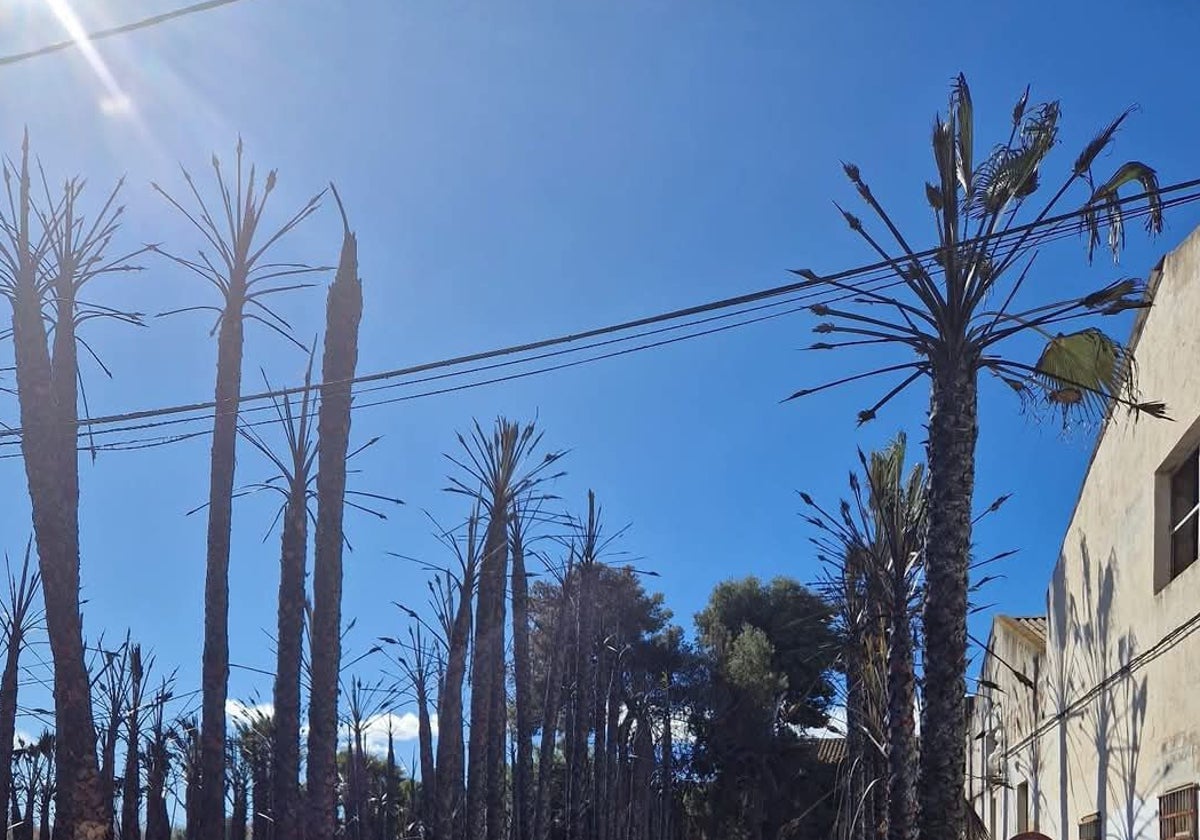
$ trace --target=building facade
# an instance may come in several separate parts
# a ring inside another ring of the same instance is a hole
[[[1044,619],[996,618],[984,659],[978,691],[972,701],[967,795],[994,838],[1009,838],[1027,828],[1057,839],[1197,840],[1197,786],[1200,776],[1200,565],[1197,561],[1200,512],[1200,231],[1195,232],[1161,262],[1148,280],[1155,305],[1139,313],[1131,343],[1142,395],[1165,402],[1172,421],[1136,418],[1119,409],[1102,427],[1048,589]]]

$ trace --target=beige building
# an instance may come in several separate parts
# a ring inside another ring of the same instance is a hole
[[[1131,341],[1142,395],[1165,402],[1173,423],[1117,413],[1102,428],[1048,589],[1045,618],[996,617],[984,657],[979,688],[972,701],[967,796],[995,839],[1005,840],[1028,828],[1060,840],[1197,838],[1197,785],[1200,781],[1200,627],[1200,565],[1197,561],[1200,491],[1200,234],[1198,230],[1163,260],[1149,279],[1155,305],[1140,313]]]

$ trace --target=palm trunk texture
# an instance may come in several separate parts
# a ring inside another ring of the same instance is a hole
[[[966,621],[969,559],[971,540],[975,444],[977,439],[977,376],[974,359],[960,357],[934,361],[927,452],[929,474],[928,529],[925,560],[927,589],[924,618],[926,640],[924,714],[922,732],[920,801],[922,838],[955,838],[964,823],[963,791],[965,768]]]
[[[347,454],[350,434],[352,387],[358,356],[358,336],[363,306],[361,281],[358,277],[357,243],[347,224],[337,274],[329,289],[318,425],[317,521],[315,530],[314,597],[312,639],[307,786],[309,814],[306,836],[311,840],[332,840],[336,830],[338,687],[340,667],[343,528]]]

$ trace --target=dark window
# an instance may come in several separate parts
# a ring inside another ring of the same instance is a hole
[[[1200,450],[1192,452],[1180,466],[1170,475],[1170,516],[1171,536],[1170,579],[1174,579],[1197,560],[1200,513]]]
[[[1101,826],[1102,826],[1101,814],[1097,813],[1084,818],[1079,825],[1079,840],[1101,840],[1102,836]]]
[[[1197,785],[1191,785],[1171,791],[1159,798],[1159,814],[1160,840],[1194,840],[1197,836]]]
[[[992,838],[997,837],[997,797],[993,793],[990,798],[989,833]]]
[[[1016,791],[1017,807],[1017,812],[1016,816],[1018,833],[1026,833],[1029,829],[1029,790],[1027,782],[1021,782],[1017,787]]]

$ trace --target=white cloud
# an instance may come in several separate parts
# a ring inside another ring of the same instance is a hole
[[[390,730],[391,736],[396,743],[416,741],[419,736],[419,718],[414,712],[406,712],[402,714],[384,713],[367,718],[364,727],[364,744],[367,751],[377,755],[385,755],[388,748]],[[432,735],[436,738],[438,734],[438,723],[436,714],[431,716]]]

